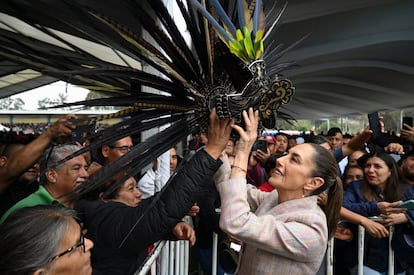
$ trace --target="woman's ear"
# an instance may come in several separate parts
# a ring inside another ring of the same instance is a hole
[[[304,190],[309,191],[310,193],[316,190],[324,184],[324,179],[320,177],[314,177],[307,181],[307,182],[304,187]]]
[[[43,275],[47,274],[47,270],[43,268],[39,269],[38,269],[32,274],[35,275]]]

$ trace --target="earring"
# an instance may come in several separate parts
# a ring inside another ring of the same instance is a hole
[[[303,189],[302,199],[303,198],[305,197],[305,189]]]

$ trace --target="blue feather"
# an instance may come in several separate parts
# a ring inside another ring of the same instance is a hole
[[[256,4],[253,17],[253,32],[254,36],[256,35],[258,28],[258,27],[260,23],[261,7],[261,0],[256,0]]]
[[[228,16],[221,5],[218,1],[219,0],[211,0],[211,3],[214,7],[219,15],[219,16],[224,22],[224,23],[229,29],[233,37],[236,37],[236,28],[233,23]]]
[[[232,39],[222,26],[220,26],[220,25],[217,21],[197,0],[190,0],[191,2],[207,19],[219,33],[228,41],[232,40]]]
[[[239,25],[239,29],[243,29],[244,25],[245,27],[244,16],[244,7],[243,2],[246,0],[237,0],[238,15]]]

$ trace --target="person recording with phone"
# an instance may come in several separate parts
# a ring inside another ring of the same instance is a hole
[[[410,125],[404,122],[403,127],[400,131],[402,137],[411,143],[414,143],[414,129],[413,125]]]

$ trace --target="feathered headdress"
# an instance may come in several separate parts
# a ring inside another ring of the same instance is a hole
[[[55,43],[48,43],[40,37],[35,39],[31,35],[17,32],[10,26],[10,31],[2,29],[0,39],[0,55],[43,73],[103,94],[104,98],[64,104],[56,107],[83,106],[116,106],[124,109],[113,114],[102,116],[95,119],[123,118],[121,122],[89,137],[95,142],[76,154],[97,148],[106,143],[153,128],[168,125],[165,130],[138,144],[128,153],[117,161],[95,174],[81,193],[89,192],[127,167],[129,175],[135,175],[153,160],[206,122],[210,109],[215,108],[221,118],[233,118],[239,122],[241,111],[251,107],[259,110],[263,126],[273,128],[277,116],[286,118],[283,113],[278,113],[279,105],[289,103],[295,90],[289,80],[281,78],[281,71],[295,62],[279,64],[278,58],[303,39],[285,48],[270,39],[270,33],[276,29],[286,5],[277,10],[276,1],[216,0],[177,0],[168,7],[160,0],[87,1],[81,0],[60,1],[52,0],[24,1],[4,0],[0,6],[2,12],[20,19],[39,31]],[[116,64],[103,57],[96,56],[92,48],[102,46],[113,51],[124,64]],[[177,26],[178,18],[183,22],[183,26]],[[87,47],[79,47],[83,42]]]

